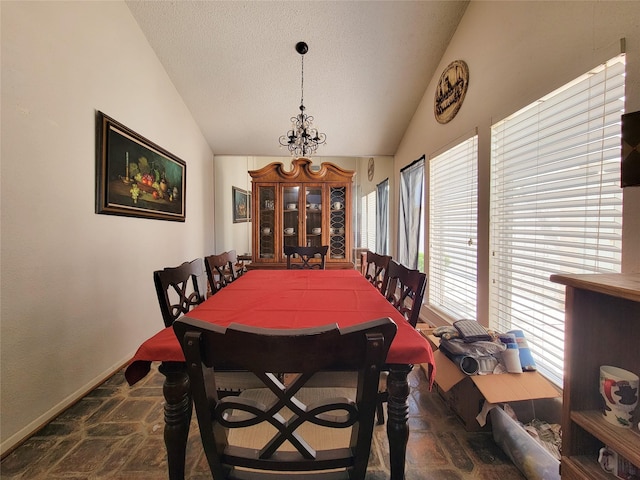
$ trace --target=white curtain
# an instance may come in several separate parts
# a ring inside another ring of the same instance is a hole
[[[425,155],[400,171],[400,197],[399,230],[398,261],[408,268],[414,269],[418,268],[420,232],[422,224],[422,211],[424,180]]]
[[[388,209],[389,199],[389,182],[388,178],[377,185],[377,216],[376,254],[387,255],[388,253],[388,233],[389,213]]]

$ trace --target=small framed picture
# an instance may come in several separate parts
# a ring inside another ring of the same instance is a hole
[[[245,190],[236,187],[232,187],[232,192],[233,200],[232,198],[233,212],[233,223],[250,222],[251,220],[251,193]]]
[[[186,178],[186,165],[184,161],[101,112],[97,112],[96,213],[185,222]]]

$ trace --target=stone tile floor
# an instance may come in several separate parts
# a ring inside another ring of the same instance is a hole
[[[163,437],[163,407],[162,387],[163,377],[154,367],[149,375],[133,387],[129,387],[120,371],[54,420],[2,460],[0,464],[0,478],[7,480],[94,480],[99,479],[122,480],[164,480],[168,478]],[[503,452],[493,441],[491,433],[467,433],[457,418],[451,413],[435,391],[430,392],[422,370],[416,367],[409,377],[411,389],[409,417],[410,431],[406,464],[406,480],[462,480],[473,479],[496,480],[520,480],[524,478]],[[187,451],[186,480],[202,480],[211,478],[201,444],[194,414]],[[389,478],[387,459],[386,426],[376,426],[367,480],[380,480]]]

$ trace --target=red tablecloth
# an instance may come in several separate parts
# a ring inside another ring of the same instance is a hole
[[[234,323],[274,328],[302,328],[337,323],[341,328],[379,318],[390,317],[398,324],[398,331],[388,353],[387,364],[414,364],[427,363],[432,366],[431,381],[436,374],[433,353],[427,340],[405,320],[391,305],[359,272],[352,270],[253,270],[246,273],[239,279],[217,293],[187,314],[187,316],[225,326]],[[149,373],[151,361],[169,361],[184,362],[184,356],[172,327],[162,330],[141,345],[125,371],[126,380],[132,385]]]

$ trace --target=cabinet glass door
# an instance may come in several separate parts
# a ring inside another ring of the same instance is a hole
[[[259,215],[260,229],[258,236],[258,245],[260,258],[269,259],[275,258],[275,208],[276,186],[262,186],[258,188],[260,217]]]
[[[330,219],[329,224],[330,246],[328,254],[330,259],[346,259],[346,187],[330,187],[329,198],[330,196]]]
[[[306,246],[318,247],[322,246],[322,186],[306,186],[305,189],[306,208],[305,225]]]
[[[296,246],[300,245],[298,238],[300,234],[299,229],[300,222],[299,211],[300,186],[288,186],[283,187],[282,204],[282,210],[283,246]]]

